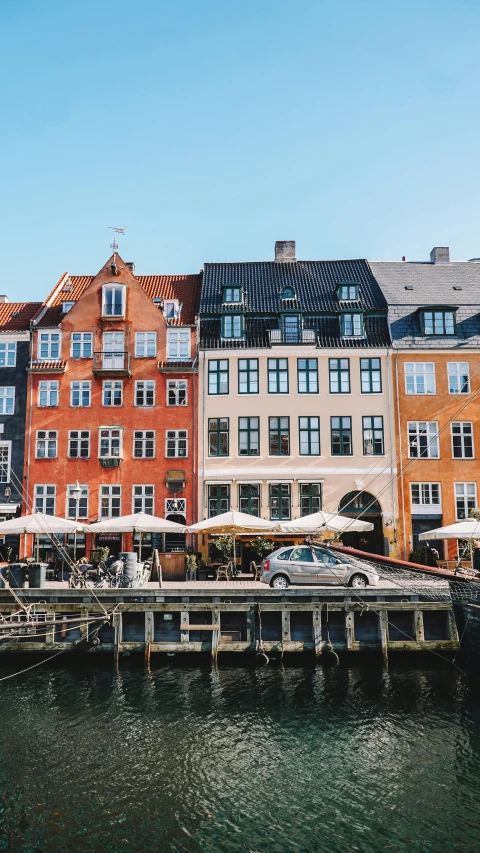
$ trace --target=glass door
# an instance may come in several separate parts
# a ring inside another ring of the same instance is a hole
[[[125,355],[124,350],[124,332],[105,332],[103,335],[103,356],[102,363],[103,369],[110,370],[122,370],[124,366]]]

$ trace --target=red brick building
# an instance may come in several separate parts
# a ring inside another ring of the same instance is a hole
[[[141,511],[191,524],[196,518],[196,485],[194,481],[196,445],[195,407],[197,374],[195,322],[201,275],[135,276],[133,266],[114,254],[96,276],[63,275],[36,316],[32,332],[25,454],[25,487],[30,507],[52,514],[91,521]],[[104,539],[77,537],[77,554],[95,545],[108,544],[113,552],[132,548],[132,536]],[[168,537],[165,543],[148,537],[143,540],[162,550],[180,548],[183,540]],[[77,480],[83,490],[80,499],[70,493]],[[48,550],[48,541],[41,543]]]

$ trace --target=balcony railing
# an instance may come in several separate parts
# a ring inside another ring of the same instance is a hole
[[[315,345],[316,341],[316,331],[313,329],[284,329],[283,328],[270,330],[270,343],[272,346],[281,344],[288,345],[298,345],[300,344]]]
[[[126,352],[117,352],[106,350],[101,352],[94,352],[93,365],[93,372],[103,374],[131,375],[130,367],[131,361],[130,353]]]

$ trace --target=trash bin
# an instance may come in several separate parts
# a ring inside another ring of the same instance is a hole
[[[15,564],[10,564],[8,574],[8,582],[12,588],[22,588],[25,586],[26,572],[27,567],[26,564],[20,563],[13,563]]]
[[[48,564],[44,563],[36,563],[28,565],[28,572],[29,577],[28,584],[29,588],[41,588],[45,587],[46,581],[46,572]]]

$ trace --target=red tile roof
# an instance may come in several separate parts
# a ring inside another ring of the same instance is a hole
[[[43,303],[35,302],[12,303],[8,302],[6,303],[0,303],[0,331],[28,331],[30,326],[30,322],[38,312]]]

